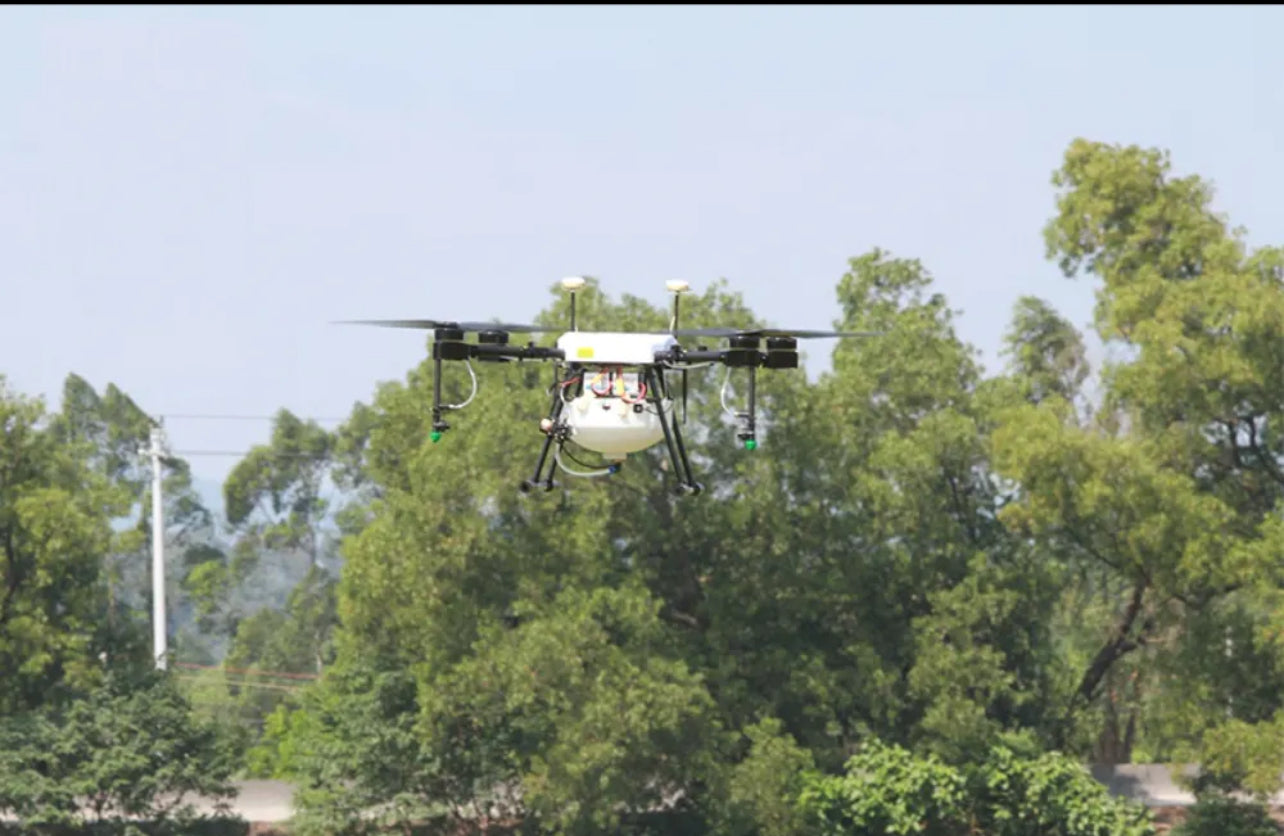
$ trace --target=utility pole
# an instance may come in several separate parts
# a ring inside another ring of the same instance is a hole
[[[165,590],[164,539],[164,525],[162,483],[162,465],[161,458],[164,453],[165,440],[162,426],[157,422],[151,429],[148,447],[141,452],[150,457],[152,472],[152,568],[154,660],[158,669],[166,669],[167,644]]]

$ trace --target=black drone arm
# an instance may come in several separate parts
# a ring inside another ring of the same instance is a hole
[[[797,340],[791,337],[771,336],[766,338],[766,351],[759,350],[763,339],[759,335],[743,334],[730,336],[728,349],[710,350],[703,347],[689,351],[679,346],[655,353],[656,364],[674,366],[682,364],[719,363],[730,368],[745,368],[748,375],[747,395],[748,399],[747,411],[737,415],[744,422],[737,437],[749,451],[756,448],[756,376],[758,368],[785,369],[798,367]]]
[[[655,353],[655,361],[657,365],[689,363],[724,363],[726,351],[721,350],[710,350],[701,348],[696,350],[684,350],[679,347],[672,350],[659,351]]]
[[[431,440],[435,442],[441,438],[442,433],[450,428],[443,415],[448,408],[442,404],[441,387],[443,360],[455,361],[476,359],[483,362],[497,362],[505,360],[563,360],[566,354],[561,348],[537,346],[533,343],[524,346],[508,344],[508,335],[505,331],[489,330],[481,332],[477,343],[464,342],[462,331],[457,329],[437,329],[432,345],[432,357],[434,364],[434,375]]]
[[[467,344],[469,357],[481,360],[494,359],[507,359],[526,360],[530,359],[547,360],[551,359],[562,360],[565,356],[565,352],[561,349],[531,345],[527,346],[515,346],[478,343],[479,344]]]
[[[655,353],[656,365],[696,363],[719,363],[732,368],[748,368],[789,369],[798,367],[797,339],[785,337],[770,337],[766,339],[766,351],[759,350],[763,340],[756,336],[736,336],[730,338],[728,349],[709,350],[703,347],[690,351],[679,346]]]

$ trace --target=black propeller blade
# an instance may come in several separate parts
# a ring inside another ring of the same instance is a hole
[[[524,324],[498,323],[471,321],[451,321],[424,319],[406,319],[402,320],[347,320],[337,321],[332,324],[357,324],[384,327],[426,330],[435,330],[444,328],[460,330],[468,332],[500,331],[514,333],[552,333],[565,331],[565,327],[546,327]]]
[[[823,331],[815,330],[766,328],[742,329],[727,327],[712,327],[708,328],[679,329],[662,333],[668,333],[674,336],[713,337],[764,337],[821,338],[869,337],[882,335],[883,332]]]

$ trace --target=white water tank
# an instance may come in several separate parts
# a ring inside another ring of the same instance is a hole
[[[571,429],[571,440],[581,447],[598,452],[609,458],[622,458],[628,454],[644,450],[663,440],[664,431],[654,403],[629,403],[618,397],[598,397],[587,390],[567,405],[564,418]],[[671,402],[667,400],[663,402],[666,413],[671,407]]]

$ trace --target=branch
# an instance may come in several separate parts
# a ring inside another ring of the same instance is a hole
[[[1146,581],[1138,579],[1135,584],[1128,604],[1116,625],[1109,640],[1098,652],[1084,673],[1079,685],[1067,708],[1065,720],[1060,734],[1064,736],[1064,728],[1071,716],[1081,703],[1086,704],[1094,698],[1102,681],[1113,665],[1126,654],[1144,645],[1147,639],[1146,634],[1154,627],[1152,619],[1147,619],[1143,622],[1140,635],[1136,639],[1128,637],[1141,611],[1144,597],[1147,587]]]
[[[12,605],[20,587],[26,579],[27,571],[31,567],[24,567],[21,563],[17,548],[14,542],[14,533],[12,526],[4,528],[4,551],[7,565],[4,601],[0,603],[0,625],[6,624],[11,616]]]
[[[1216,422],[1220,424],[1226,429],[1229,445],[1229,449],[1234,467],[1241,470],[1245,468],[1240,452],[1238,441],[1238,420],[1233,418],[1229,420],[1220,419]]]
[[[1250,448],[1263,464],[1271,477],[1280,484],[1284,484],[1284,473],[1281,472],[1277,463],[1269,454],[1260,447],[1255,418],[1245,421],[1248,427]]]
[[[668,611],[669,617],[673,620],[700,632],[704,629],[704,625],[694,616],[669,606]]]
[[[1123,573],[1122,567],[1115,561],[1108,559],[1094,546],[1072,525],[1057,526],[1059,531],[1067,536],[1076,545],[1103,565],[1117,572]]]
[[[951,501],[960,525],[974,544],[979,543],[979,536],[972,516],[965,507],[959,492],[958,484],[953,474],[949,473],[948,468],[943,464],[941,468],[943,477],[950,491]]]

